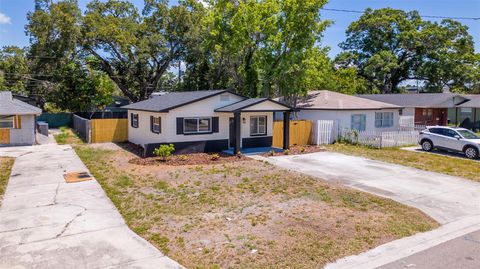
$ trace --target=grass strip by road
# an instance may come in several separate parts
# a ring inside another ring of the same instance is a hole
[[[380,149],[357,145],[353,145],[340,143],[325,146],[327,150],[355,156],[359,156],[371,159],[412,167],[423,170],[441,173],[453,176],[461,177],[475,181],[480,182],[480,162],[464,159],[432,154],[425,154],[417,152],[409,151],[398,148],[386,148]]]
[[[0,157],[0,206],[2,202],[3,195],[5,191],[11,171],[14,162],[14,158]]]
[[[170,166],[162,165],[150,166],[128,163],[135,155],[123,150],[107,150],[85,145],[75,147],[77,153],[114,203],[131,229],[160,249],[165,254],[189,268],[318,268],[341,257],[356,254],[390,241],[438,227],[436,222],[418,210],[408,207],[396,202],[296,173],[283,170],[264,162],[249,160],[230,163],[208,165]]]

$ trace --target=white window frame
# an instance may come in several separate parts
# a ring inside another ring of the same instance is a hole
[[[262,136],[267,135],[267,116],[265,115],[256,115],[250,117],[250,136]],[[258,119],[256,120],[257,126],[257,132],[253,132],[252,123],[253,125],[253,119]],[[260,132],[260,128],[261,126],[260,122],[260,118],[263,118],[264,120],[263,128],[263,132]]]
[[[1,116],[0,117],[0,123],[12,123],[8,125],[10,126],[0,126],[0,128],[6,128],[11,129],[15,128],[15,123],[14,118],[15,120],[15,115],[3,115]]]
[[[131,113],[131,127],[136,128],[140,127],[139,126],[139,114]]]
[[[212,133],[212,117],[190,117],[188,118],[184,118],[183,121],[183,133],[186,134],[195,134],[208,133]],[[195,131],[187,131],[186,128],[186,120],[196,120],[197,130]],[[200,130],[200,121],[203,120],[208,120],[208,130]]]
[[[366,114],[352,114],[351,117],[351,129],[353,129],[359,131],[365,131],[366,129]],[[360,128],[354,128],[354,117],[360,117]],[[362,117],[363,119],[363,127],[362,124]]]
[[[394,123],[394,113],[392,112],[375,112],[375,127],[378,128],[388,128],[393,127]],[[389,115],[391,115],[391,117],[386,117],[387,113]]]
[[[155,133],[160,133],[161,128],[160,124],[161,126],[161,121],[160,117],[157,117],[153,116],[152,119],[152,132]]]

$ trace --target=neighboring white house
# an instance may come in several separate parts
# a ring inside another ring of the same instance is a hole
[[[35,135],[35,128],[36,116],[41,114],[41,109],[13,98],[11,92],[7,91],[2,91],[0,94],[0,145],[4,146],[7,145],[31,145],[36,143]]]
[[[207,152],[217,152],[231,148],[238,153],[242,148],[263,147],[272,147],[273,112],[284,112],[288,114],[291,109],[285,105],[266,98],[255,98],[251,99],[225,90],[210,91],[174,92],[152,97],[150,99],[124,106],[128,111],[129,128],[128,132],[129,142],[139,145],[144,149],[144,156],[152,156],[155,148],[162,144],[174,144],[176,153]]]
[[[307,96],[298,101],[296,107],[296,111],[297,118],[315,121],[318,120],[332,120],[336,122],[340,130],[348,129],[352,129],[360,131],[375,132],[379,132],[395,130],[399,130],[399,118],[402,112],[402,107],[387,103],[365,99],[358,97],[325,90],[309,92]]]

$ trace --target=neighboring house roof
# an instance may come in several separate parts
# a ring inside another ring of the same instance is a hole
[[[274,103],[283,107],[283,110],[290,110],[292,109],[288,106],[279,102],[272,100],[268,98],[251,98],[249,99],[243,100],[223,107],[216,109],[215,108],[215,112],[235,112],[240,111],[265,102],[270,102]],[[275,110],[280,111],[277,109],[272,109]]]
[[[153,111],[158,112],[167,112],[172,109],[182,106],[205,99],[213,96],[227,92],[232,93],[226,90],[210,90],[208,91],[195,91],[175,92],[171,92],[163,95],[155,96],[149,99],[135,103],[127,105],[122,107],[127,109],[134,110]]]
[[[313,91],[309,92],[307,96],[299,100],[296,107],[298,109],[330,110],[361,110],[384,109],[398,109],[402,107],[393,104],[371,100],[350,95],[343,94],[326,90],[321,90],[319,91]]]
[[[470,100],[463,103],[457,106],[457,107],[472,108],[480,108],[480,95],[472,96],[474,95],[467,95],[469,96],[465,96]]]
[[[32,115],[30,114],[38,115],[43,111],[39,108],[23,102],[13,98],[11,92],[7,91],[0,91],[0,115]]]
[[[420,93],[414,94],[408,93],[410,94],[374,94],[358,95],[359,97],[364,98],[371,100],[379,101],[393,104],[405,107],[435,108],[452,108],[464,102],[469,100],[467,95],[463,95],[451,93]]]

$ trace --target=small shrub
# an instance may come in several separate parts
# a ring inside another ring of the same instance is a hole
[[[290,152],[287,148],[285,151],[284,149],[284,154],[287,155],[289,155]]]
[[[216,160],[220,159],[220,155],[216,153],[211,155],[211,160],[215,161]]]
[[[239,151],[237,151],[236,154],[237,157],[240,158],[242,157],[242,153]]]
[[[301,147],[300,152],[303,153],[306,151],[305,147]]]
[[[168,157],[170,157],[175,150],[173,143],[168,145],[162,145],[154,150],[154,154],[159,157],[165,162],[166,161]]]
[[[188,160],[188,156],[186,155],[180,155],[179,158],[180,161],[187,161]]]
[[[275,151],[274,150],[270,150],[268,153],[268,156],[274,156],[275,155]]]

